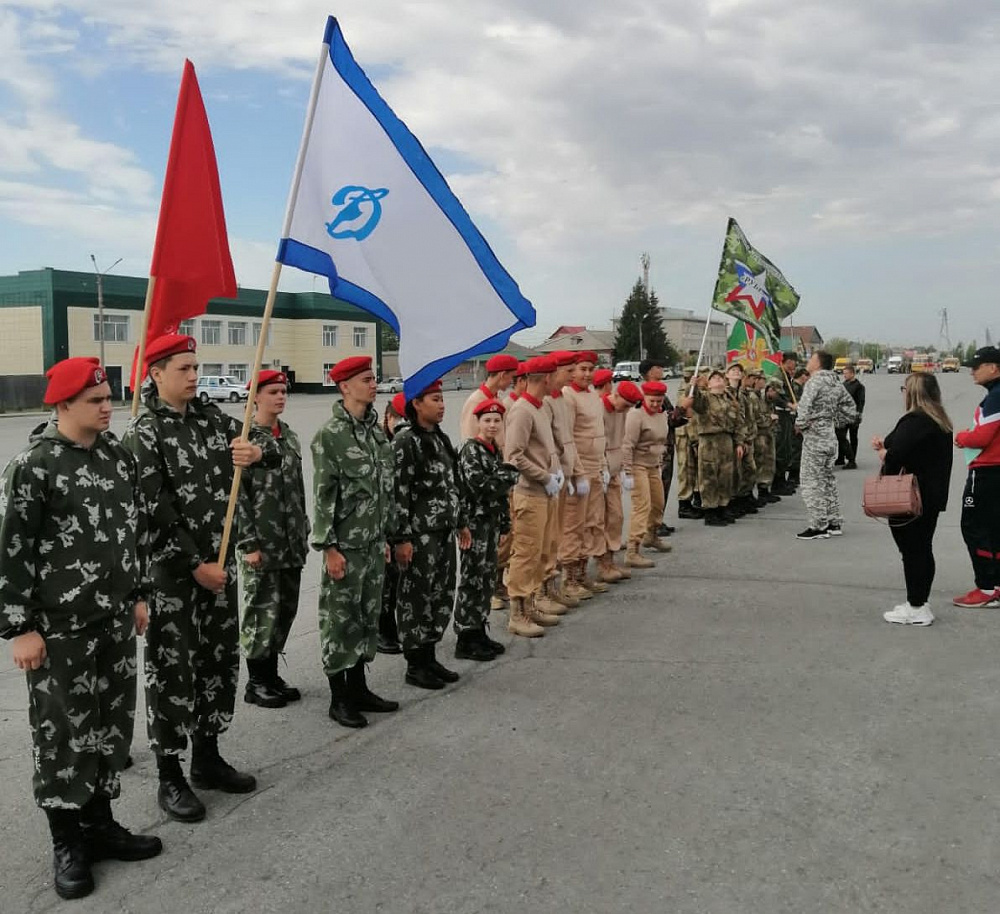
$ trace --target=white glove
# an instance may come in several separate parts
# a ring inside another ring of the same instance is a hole
[[[580,497],[587,497],[590,493],[590,485],[589,480],[585,477],[581,477],[577,479],[575,484],[576,488],[576,494]]]
[[[545,486],[546,493],[550,498],[558,495],[560,488],[560,484],[557,475],[553,474],[550,474],[549,479]]]
[[[566,478],[563,471],[560,467],[556,472],[555,476],[558,480],[560,489],[560,491],[566,482]]]
[[[566,482],[567,492],[570,497],[574,496],[576,491],[572,479],[567,479]]]
[[[623,471],[621,475],[621,481],[623,490],[628,491],[632,491],[634,487],[634,477]]]
[[[607,493],[610,484],[611,478],[610,472],[606,469],[602,469],[601,474],[602,484],[604,493]]]

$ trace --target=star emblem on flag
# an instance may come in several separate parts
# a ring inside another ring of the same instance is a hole
[[[760,320],[771,303],[771,298],[765,286],[766,270],[761,270],[760,274],[754,274],[751,269],[744,264],[737,261],[735,264],[737,276],[737,283],[724,300],[728,303],[743,302],[748,305],[756,319]]]

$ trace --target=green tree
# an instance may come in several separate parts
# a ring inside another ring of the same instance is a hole
[[[965,352],[965,347],[963,342],[959,341],[952,349],[948,354],[954,357],[962,358]]]
[[[974,339],[967,347],[964,353],[964,357],[963,361],[966,363],[970,363],[978,347],[977,343]]]
[[[399,352],[399,337],[393,328],[386,322],[378,320],[378,331],[380,339],[381,351]]]
[[[851,344],[846,338],[834,337],[825,342],[824,349],[836,358],[845,357],[849,354]]]
[[[679,361],[679,354],[667,338],[663,328],[657,295],[654,290],[647,296],[642,281],[637,280],[626,301],[618,322],[614,348],[614,361],[638,361],[645,358],[671,365]],[[642,353],[640,353],[640,326],[641,332]]]

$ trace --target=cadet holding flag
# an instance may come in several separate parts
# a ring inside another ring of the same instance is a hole
[[[329,717],[344,726],[359,729],[368,723],[362,712],[390,712],[398,710],[399,703],[381,698],[370,690],[365,679],[365,663],[376,658],[379,617],[388,551],[387,542],[393,518],[393,456],[374,407],[376,384],[370,357],[357,356],[341,360],[328,373],[342,396],[333,406],[332,416],[318,431],[312,442],[314,508],[312,546],[324,554],[319,600],[319,624],[322,661],[331,694]]]
[[[198,363],[194,338],[173,333],[150,342],[145,359],[151,381],[142,409],[129,425],[123,441],[137,455],[141,489],[148,508],[151,557],[151,616],[145,654],[147,721],[150,745],[157,758],[159,780],[158,803],[175,820],[190,822],[202,820],[207,810],[182,774],[180,755],[192,741],[191,780],[195,787],[241,794],[255,790],[256,779],[235,769],[219,755],[218,738],[228,727],[233,716],[239,672],[239,611],[235,563],[228,554],[224,565],[217,564],[234,465],[246,467],[261,461],[273,468],[281,459],[276,441],[261,438],[258,443],[240,440],[241,424],[212,404],[203,404],[196,398]]]
[[[258,376],[254,424],[250,434],[250,441],[277,444],[282,460],[276,467],[251,467],[243,475],[237,527],[239,533],[237,547],[242,559],[238,564],[242,603],[241,647],[250,673],[243,700],[267,708],[279,708],[301,697],[299,690],[287,685],[278,673],[278,663],[297,613],[301,576],[308,552],[309,521],[306,511],[301,446],[297,436],[281,418],[287,401],[287,377],[282,371],[264,370]]]
[[[120,774],[126,763],[133,734],[136,681],[135,635],[144,633],[148,619],[140,551],[144,521],[137,502],[138,476],[133,456],[110,434],[111,389],[97,359],[71,358],[50,368],[44,402],[55,407],[55,418],[35,431],[27,448],[10,461],[0,483],[0,637],[11,640],[14,664],[26,674],[33,747],[35,801],[48,817],[53,844],[55,889],[62,898],[80,898],[94,891],[91,863],[102,859],[139,860],[158,855],[163,847],[158,837],[134,836],[114,820],[110,803],[120,795]]]

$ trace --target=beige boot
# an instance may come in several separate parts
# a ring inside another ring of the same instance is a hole
[[[624,579],[624,577],[613,563],[612,554],[609,552],[599,556],[597,562],[599,579],[605,583],[612,584],[618,583]]]
[[[535,595],[534,602],[534,607],[547,615],[561,616],[568,612],[568,608],[560,603],[550,596],[546,584],[543,584],[541,590]]]
[[[566,562],[563,567],[564,569],[563,592],[568,596],[579,601],[589,600],[593,597],[593,593],[588,589],[582,585],[578,570],[579,566],[579,562]]]
[[[608,585],[602,581],[590,575],[588,571],[589,558],[583,558],[579,564],[579,579],[582,586],[595,594],[606,593],[609,589]]]
[[[530,620],[525,611],[525,598],[510,597],[510,615],[508,625],[508,631],[512,634],[531,638],[544,636],[544,629]]]
[[[672,551],[672,545],[656,536],[654,533],[647,533],[642,542],[642,546],[653,549],[658,552],[663,553],[668,553]]]
[[[612,553],[612,561],[615,568],[625,581],[632,578],[631,570],[627,564],[619,564],[614,562],[614,553]]]
[[[552,577],[546,584],[546,592],[549,597],[564,606],[570,608],[574,608],[579,606],[580,600],[566,594],[562,583],[558,577]]]
[[[526,599],[524,604],[527,617],[538,626],[547,627],[559,626],[560,620],[558,616],[549,614],[545,612],[536,604],[535,595]]]
[[[499,596],[495,594],[491,596],[490,603],[490,611],[502,611],[507,608],[507,603]]]
[[[626,564],[632,568],[650,568],[655,567],[655,562],[640,553],[638,542],[630,542],[628,546],[628,551],[626,557]]]

